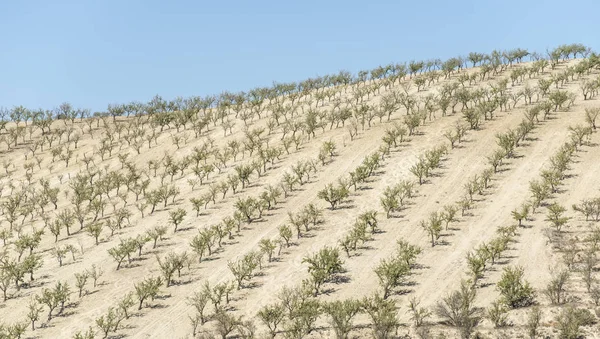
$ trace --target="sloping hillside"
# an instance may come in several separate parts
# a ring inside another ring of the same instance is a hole
[[[533,55],[527,63],[525,50],[472,58],[474,67],[459,59],[382,67],[353,76],[346,73],[237,94],[166,101],[157,97],[147,104],[114,105],[104,114],[91,115],[63,104],[56,113],[15,108],[0,130],[2,237],[0,283],[6,299],[0,306],[0,320],[13,337],[25,323],[24,337],[65,338],[93,333],[98,337],[169,338],[211,337],[269,337],[269,325],[275,337],[438,337],[468,337],[474,333],[511,338],[540,334],[558,337],[568,324],[579,322],[583,334],[598,333],[579,309],[595,310],[600,294],[596,273],[600,211],[600,138],[596,130],[600,108],[595,97],[600,87],[599,66],[595,53],[581,59],[576,45],[560,46],[549,60]],[[528,296],[526,285],[509,284],[512,273],[536,292]],[[529,320],[540,309],[539,328]],[[507,287],[520,293],[502,294],[502,285]],[[460,316],[444,316],[444,309]]]

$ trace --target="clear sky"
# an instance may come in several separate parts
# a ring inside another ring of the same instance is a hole
[[[354,72],[393,62],[437,58],[445,59],[474,51],[487,53],[494,49],[524,48],[540,52],[560,44],[581,43],[600,51],[600,0],[543,1],[513,0],[491,1],[314,1],[310,0],[244,1],[183,1],[129,0],[13,1],[0,1],[0,107],[22,106],[51,109],[66,101],[77,107],[101,111],[110,103],[150,100],[156,93],[167,99],[182,96],[217,94],[224,90],[237,91],[279,82],[302,80],[309,77],[333,73],[343,69]]]

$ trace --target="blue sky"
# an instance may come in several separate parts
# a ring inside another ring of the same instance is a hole
[[[494,49],[524,48],[541,52],[563,43],[581,43],[600,51],[600,19],[600,2],[596,0],[548,1],[326,1],[163,1],[146,0],[44,1],[0,1],[0,107],[22,106],[51,109],[66,101],[78,107],[101,111],[110,103],[150,100],[156,93],[169,100],[177,96],[217,94],[224,90],[237,91],[279,82],[302,80],[309,77],[333,73],[343,69],[355,72],[394,62],[465,55],[472,51],[489,52]]]

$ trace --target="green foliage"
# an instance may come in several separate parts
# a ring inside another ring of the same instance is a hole
[[[138,310],[141,310],[144,302],[150,297],[153,301],[160,291],[160,287],[162,284],[162,279],[159,277],[149,277],[140,282],[139,282],[134,285],[136,297],[138,298],[139,303]]]
[[[347,339],[353,327],[352,320],[361,310],[361,304],[358,300],[350,299],[346,299],[344,300],[338,300],[325,303],[322,306],[324,313],[328,315],[331,324],[337,339]]]
[[[376,293],[373,296],[364,298],[362,302],[364,311],[367,313],[371,321],[371,326],[373,337],[377,339],[383,339],[388,338],[396,331],[400,324],[397,318],[397,309],[394,301],[390,299],[384,299]]]
[[[184,209],[180,208],[177,209],[169,212],[169,222],[174,225],[174,232],[178,231],[177,230],[178,225],[180,225],[187,213]]]
[[[462,281],[459,290],[452,292],[444,298],[436,305],[435,312],[438,316],[442,318],[444,322],[459,329],[462,338],[469,338],[474,328],[480,321],[482,313],[481,309],[475,307],[474,302],[476,295],[476,290],[474,285],[468,281]]]
[[[588,309],[578,309],[570,306],[562,309],[562,312],[555,317],[556,326],[559,331],[559,339],[576,339],[581,337],[581,326],[587,326],[596,322],[594,315]]]
[[[35,298],[37,302],[46,305],[48,308],[48,321],[52,320],[52,312],[60,305],[59,315],[63,312],[65,304],[69,299],[70,291],[68,284],[59,281],[53,289],[44,288],[39,296],[38,294]]]
[[[255,252],[251,252],[243,256],[243,258],[236,261],[229,261],[228,266],[230,270],[234,276],[237,282],[237,288],[238,290],[244,287],[242,283],[246,280],[250,281],[253,276],[254,271],[258,266],[262,258],[259,254]]]
[[[130,239],[121,239],[119,245],[108,250],[109,255],[118,263],[116,270],[119,270],[123,261],[127,258],[130,263],[131,261],[131,254],[134,253],[137,247],[136,243],[134,239],[128,238]]]
[[[496,328],[504,327],[508,325],[508,320],[507,316],[508,310],[506,306],[500,301],[493,301],[491,307],[487,308],[486,314],[487,312],[487,318],[493,323]]]
[[[515,267],[508,267],[504,268],[500,281],[497,283],[497,287],[502,297],[503,302],[509,307],[514,308],[529,306],[534,302],[535,292],[528,282],[523,280],[523,276],[524,272],[522,267],[517,266]]]
[[[432,314],[428,309],[419,306],[421,302],[414,297],[409,300],[409,310],[411,314],[411,317],[415,324],[415,327],[421,327],[424,323]]]
[[[559,305],[566,302],[566,295],[565,286],[568,281],[570,275],[568,270],[563,270],[558,272],[554,275],[544,291],[544,293],[551,301],[552,305]]]
[[[308,263],[308,271],[311,276],[311,281],[313,288],[313,292],[315,296],[319,293],[322,284],[331,280],[333,276],[342,272],[343,270],[343,263],[340,257],[338,249],[329,247],[326,246],[313,255],[306,256],[302,259],[302,263]]]
[[[401,285],[410,273],[410,266],[398,256],[387,259],[382,259],[379,264],[374,270],[379,280],[380,285],[383,290],[383,299],[387,299],[394,288]]]
[[[419,225],[426,231],[431,238],[432,247],[434,247],[441,234],[442,228],[442,222],[443,220],[440,215],[436,212],[432,212],[430,215],[428,220],[422,220]]]
[[[317,193],[317,197],[326,201],[331,205],[331,210],[333,210],[345,199],[349,196],[349,191],[347,187],[344,183],[340,182],[334,188],[334,185],[330,183],[325,188],[321,190]]]
[[[284,320],[285,315],[283,306],[277,303],[276,304],[263,306],[258,312],[257,315],[259,318],[269,330],[270,338],[275,338],[279,324]]]
[[[555,228],[557,232],[560,232],[562,227],[568,222],[569,218],[562,215],[566,212],[566,208],[562,206],[557,203],[554,203],[546,207],[548,211],[546,221],[549,221],[554,228]]]

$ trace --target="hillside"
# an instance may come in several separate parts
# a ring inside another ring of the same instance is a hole
[[[349,337],[472,337],[530,337],[532,312],[542,311],[536,335],[563,336],[566,325],[578,322],[581,335],[598,335],[595,311],[600,299],[600,284],[597,280],[600,198],[599,104],[600,70],[596,55],[570,50],[567,45],[559,47],[548,61],[533,54],[528,62],[523,50],[491,55],[467,64],[465,60],[390,66],[352,76],[343,72],[337,75],[237,94],[169,101],[156,97],[146,105],[114,105],[104,114],[91,115],[63,104],[56,113],[13,110],[0,127],[1,207],[0,286],[6,298],[0,305],[0,321],[9,337],[18,337],[19,324],[25,324],[23,338],[69,338],[94,333],[95,337],[168,338],[217,337],[269,337],[269,329],[258,313],[279,321],[274,337],[346,337],[343,326],[332,326],[332,315],[351,317]],[[439,304],[462,286],[473,295],[467,317],[449,319],[441,315]],[[519,298],[509,300],[497,286],[509,270],[520,268],[535,294],[528,299],[524,288]],[[418,324],[408,304],[416,301],[424,322]],[[202,323],[195,306],[204,306]],[[31,313],[39,313],[32,331]],[[575,310],[590,310],[589,319]],[[496,317],[489,317],[492,305],[496,305]],[[102,273],[95,283],[92,272]]]

